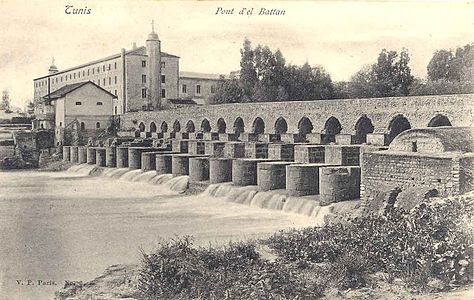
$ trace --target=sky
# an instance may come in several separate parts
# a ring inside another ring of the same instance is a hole
[[[374,63],[382,48],[399,51],[407,47],[411,56],[410,66],[414,75],[421,78],[426,77],[426,67],[434,52],[440,49],[452,49],[474,42],[474,4],[470,1],[400,1],[396,2],[380,1],[257,1],[160,1],[128,0],[74,1],[50,0],[36,1],[0,0],[2,15],[0,19],[0,89],[9,91],[13,106],[23,107],[25,102],[33,97],[33,79],[47,74],[53,55],[57,66],[61,70],[120,52],[121,48],[131,49],[134,42],[139,46],[144,45],[153,20],[161,42],[162,51],[180,56],[180,71],[226,74],[239,69],[240,55],[239,50],[245,38],[249,38],[254,46],[258,44],[268,45],[273,50],[280,49],[288,63],[300,65],[307,62],[312,65],[322,65],[329,73],[334,81],[347,80],[364,65]],[[91,14],[65,14],[66,5],[91,10]],[[283,10],[285,15],[258,15],[261,8]],[[240,15],[239,10],[253,8],[253,15]],[[216,14],[219,7],[226,11],[234,9],[233,14]]]

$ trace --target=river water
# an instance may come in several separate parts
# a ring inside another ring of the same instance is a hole
[[[187,179],[158,178],[152,174],[142,174],[138,171],[118,170],[108,170],[103,176],[89,177],[90,169],[77,169],[67,172],[44,172],[30,171],[0,172],[0,299],[23,300],[53,299],[55,291],[62,287],[65,280],[75,280],[88,281],[101,274],[106,267],[116,264],[139,263],[139,247],[147,251],[154,249],[160,239],[172,238],[176,235],[192,235],[197,245],[220,244],[243,239],[263,237],[285,228],[299,228],[317,224],[317,219],[277,210],[263,209],[231,202],[205,194],[194,196],[184,196],[176,193]],[[40,281],[57,285],[37,285]]]

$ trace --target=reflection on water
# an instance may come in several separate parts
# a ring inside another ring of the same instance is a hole
[[[157,241],[179,235],[194,235],[196,244],[204,245],[225,243],[230,240],[259,237],[270,234],[280,229],[313,225],[317,219],[273,210],[266,210],[224,201],[222,197],[212,196],[208,193],[195,196],[184,196],[177,194],[187,186],[187,177],[172,177],[168,175],[157,175],[153,172],[131,171],[127,169],[99,169],[88,165],[78,165],[67,172],[53,173],[28,171],[0,172],[0,299],[36,300],[52,299],[54,291],[64,284],[64,280],[89,280],[100,274],[109,265],[123,263],[138,263],[140,246],[147,252],[154,248]],[[27,280],[56,281],[57,286],[26,285]],[[96,172],[102,172],[96,177],[87,176]]]

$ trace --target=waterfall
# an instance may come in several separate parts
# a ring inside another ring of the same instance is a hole
[[[284,212],[291,213],[300,214],[312,217],[316,219],[318,224],[324,224],[327,217],[332,214],[350,211],[358,207],[360,201],[347,201],[321,206],[319,200],[319,196],[293,197],[286,195],[285,190],[259,191],[256,186],[247,186],[243,187],[235,186],[230,183],[223,183],[221,184],[212,184],[204,191],[205,195],[222,198],[225,201],[243,204],[267,209],[280,210]]]
[[[164,188],[174,192],[182,193],[185,192],[188,187],[188,176],[181,176],[175,177],[170,174],[157,175],[156,171],[150,171],[144,172],[140,169],[98,167],[94,165],[84,164],[77,165],[72,166],[65,172],[79,176],[93,176],[104,177],[109,179],[122,180],[134,182],[148,183],[150,184],[163,186]]]

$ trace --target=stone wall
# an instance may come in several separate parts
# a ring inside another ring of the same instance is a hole
[[[331,117],[337,118],[342,128],[341,133],[354,134],[356,124],[361,117],[365,115],[370,119],[376,133],[388,133],[390,124],[397,116],[402,115],[408,120],[412,128],[426,127],[433,118],[438,115],[443,115],[447,117],[453,126],[474,126],[474,94],[466,94],[464,95],[448,95],[359,99],[350,99],[307,101],[281,102],[249,103],[197,106],[186,107],[161,111],[129,113],[121,116],[122,129],[138,128],[139,124],[143,122],[147,131],[149,131],[150,123],[154,122],[159,131],[163,122],[167,123],[170,129],[176,120],[180,122],[182,131],[188,121],[192,121],[197,131],[201,131],[201,125],[204,119],[208,120],[211,126],[211,131],[216,132],[219,118],[223,119],[226,124],[227,132],[232,132],[235,120],[240,117],[244,124],[245,132],[253,132],[252,127],[255,119],[259,117],[263,120],[266,134],[276,132],[275,126],[278,118],[283,117],[286,122],[289,133],[297,133],[300,121],[304,116],[311,121],[313,128],[312,132],[318,133],[324,130],[326,121]]]

